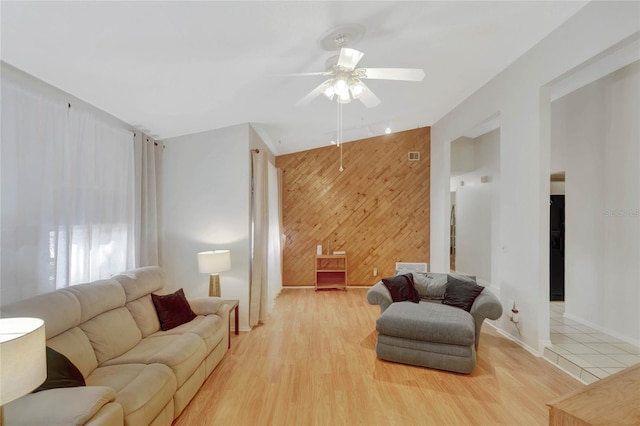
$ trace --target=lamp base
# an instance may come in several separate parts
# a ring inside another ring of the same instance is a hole
[[[211,274],[210,276],[209,289],[209,296],[212,297],[220,297],[221,295],[219,274],[215,273],[217,274]]]

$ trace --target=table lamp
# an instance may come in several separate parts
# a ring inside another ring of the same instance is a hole
[[[0,323],[0,424],[4,424],[4,415],[2,411],[2,406],[32,391],[44,382],[47,376],[46,349],[44,320],[36,318],[1,318]]]
[[[220,297],[220,285],[219,272],[229,271],[231,265],[230,254],[230,250],[215,250],[198,253],[198,268],[200,273],[210,273],[209,296],[214,297]]]

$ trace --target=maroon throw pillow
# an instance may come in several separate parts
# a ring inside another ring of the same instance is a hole
[[[161,327],[163,331],[169,330],[192,320],[197,316],[192,310],[185,296],[182,288],[171,294],[161,295],[151,294],[152,300],[157,312]]]
[[[419,303],[420,297],[413,283],[413,277],[410,273],[382,279],[382,282],[389,291],[393,302],[408,301]]]

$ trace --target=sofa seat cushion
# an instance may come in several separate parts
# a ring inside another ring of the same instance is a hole
[[[161,364],[124,364],[97,368],[86,380],[88,385],[99,386],[107,386],[117,392],[116,400],[123,408],[125,419],[125,424],[135,425],[142,424],[150,424],[153,420],[171,400],[177,388],[176,379],[170,368]]]
[[[191,333],[200,337],[204,341],[208,355],[223,339],[226,333],[224,320],[219,315],[210,315],[208,316],[199,316],[188,323],[179,326],[173,329],[166,331],[159,331],[152,335],[155,337],[165,335],[179,335],[187,333]]]
[[[173,372],[176,377],[178,389],[190,377],[206,357],[207,354],[205,342],[195,334],[187,333],[179,335],[178,334],[170,335],[152,335],[141,340],[139,344],[121,356],[112,359],[104,363],[102,366],[139,363],[144,364],[159,363],[168,366]]]
[[[376,328],[380,334],[414,340],[464,346],[474,345],[475,339],[475,329],[473,317],[464,310],[449,306],[435,303],[421,302],[417,304],[409,302],[397,302],[390,305],[381,315],[376,322]]]

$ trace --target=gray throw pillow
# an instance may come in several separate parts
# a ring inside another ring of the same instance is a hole
[[[447,282],[447,274],[443,273],[434,273],[412,272],[413,279],[416,289],[422,298],[431,299],[443,299]]]
[[[442,304],[453,306],[463,309],[469,312],[477,296],[483,291],[484,287],[476,284],[474,280],[469,279],[469,277],[462,277],[450,275],[448,277],[448,281]]]

